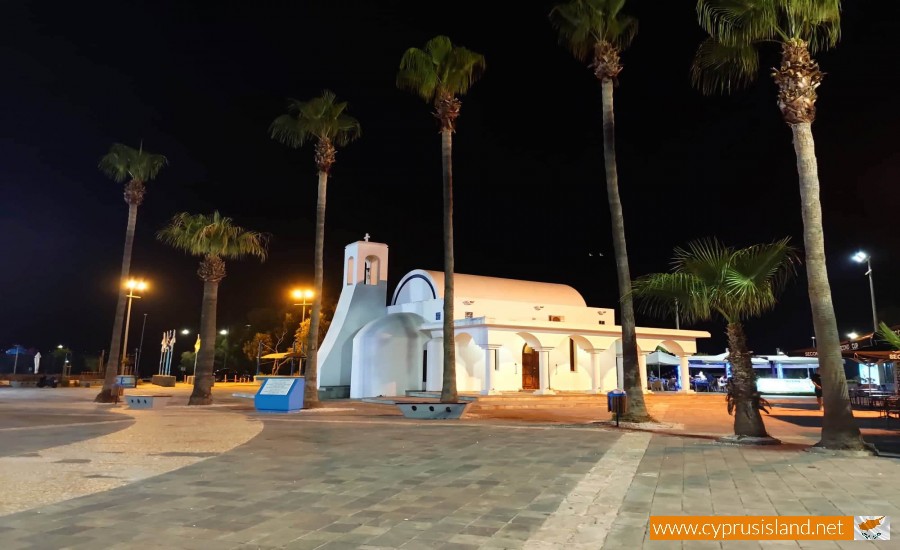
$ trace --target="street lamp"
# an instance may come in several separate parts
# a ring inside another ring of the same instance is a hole
[[[122,368],[122,373],[124,373],[124,367],[127,356],[127,348],[132,302],[134,298],[140,299],[142,297],[135,294],[135,291],[144,291],[148,286],[146,282],[142,280],[138,281],[133,279],[129,279],[124,286],[128,289],[128,293],[126,296],[128,299],[128,305],[127,309],[125,330],[121,364]]]
[[[874,292],[873,279],[873,271],[871,265],[871,256],[862,251],[858,251],[852,258],[856,262],[861,263],[865,262],[867,266],[867,270],[866,275],[868,276],[869,282],[871,302],[873,323],[873,333],[872,335],[873,341],[878,331],[878,324]]]
[[[181,333],[182,335],[186,335],[190,334],[190,330],[185,328],[186,329],[182,329]]]
[[[64,360],[62,368],[62,372],[61,376],[65,377],[69,374],[70,366],[70,362],[69,358],[72,351],[61,344],[57,346],[57,350],[64,350],[65,352]]]
[[[293,305],[297,305],[302,306],[301,324],[305,320],[306,316],[306,308],[309,304],[306,302],[314,297],[314,292],[308,289],[304,290],[298,289],[292,290],[292,297],[296,300],[302,300],[302,303],[296,303]]]
[[[221,335],[226,335],[228,334],[228,330],[227,329],[223,329],[219,331],[220,336]]]
[[[859,334],[855,332],[851,332],[847,334],[847,337],[852,340],[854,340],[858,338]]]

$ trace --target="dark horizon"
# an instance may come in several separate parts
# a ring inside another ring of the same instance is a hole
[[[4,104],[0,172],[4,198],[0,206],[0,235],[7,260],[0,276],[4,307],[0,322],[0,343],[48,351],[62,343],[80,354],[95,354],[109,346],[127,213],[121,186],[97,171],[97,162],[115,141],[167,155],[170,165],[151,183],[138,215],[132,275],[147,278],[153,286],[132,310],[129,348],[136,346],[143,314],[148,313],[143,369],[156,360],[162,330],[198,327],[202,284],[195,274],[198,261],[157,242],[153,236],[175,212],[221,212],[241,226],[273,234],[268,261],[231,261],[219,293],[218,327],[243,327],[252,308],[289,306],[292,286],[312,286],[316,182],[312,148],[291,150],[269,139],[266,128],[291,98],[308,99],[330,88],[362,124],[362,138],[339,151],[329,186],[326,228],[326,302],[338,299],[344,246],[366,235],[389,245],[389,291],[412,268],[442,270],[439,134],[428,105],[393,84],[402,51],[441,33],[486,56],[488,70],[463,101],[454,147],[456,272],[567,284],[579,291],[590,306],[619,308],[603,167],[599,86],[588,69],[560,46],[546,16],[554,2],[538,2],[510,13],[465,0],[435,15],[411,1],[247,4],[225,1],[208,10],[195,2],[95,2],[93,8],[15,0],[8,4],[0,46],[8,78],[0,93]],[[673,247],[711,235],[730,245],[743,246],[789,237],[802,248],[798,184],[790,133],[775,105],[775,88],[765,69],[750,90],[726,97],[705,97],[691,88],[687,68],[702,36],[692,6],[631,0],[625,9],[640,19],[640,33],[622,58],[625,66],[615,95],[618,165],[632,277],[668,269]],[[892,141],[900,128],[892,63],[899,51],[892,33],[900,21],[900,6],[870,2],[845,3],[841,43],[816,57],[826,75],[819,92],[816,136],[829,274],[840,334],[871,332],[872,317],[866,269],[849,258],[860,248],[872,255],[876,298],[882,320],[900,324],[900,268],[892,205],[899,203],[900,154]],[[760,354],[809,347],[813,330],[803,268],[774,311],[747,323],[750,348]],[[701,323],[713,338],[697,343],[703,352],[720,353],[725,348],[724,323]],[[674,326],[674,322],[638,315],[638,326]],[[769,51],[761,66],[777,64],[777,52]]]

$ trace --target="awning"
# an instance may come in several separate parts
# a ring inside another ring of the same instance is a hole
[[[274,359],[299,358],[305,358],[305,355],[299,352],[285,352],[283,353],[273,353],[261,356],[261,359]]]
[[[678,357],[665,352],[656,351],[647,355],[646,364],[651,365],[658,365],[675,366],[680,364],[680,361]]]

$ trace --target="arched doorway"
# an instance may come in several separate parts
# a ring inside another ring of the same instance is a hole
[[[530,345],[524,344],[522,352],[522,390],[536,390],[540,388],[539,369],[539,355]]]

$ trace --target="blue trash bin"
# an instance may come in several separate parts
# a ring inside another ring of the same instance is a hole
[[[619,426],[620,416],[627,413],[628,407],[627,394],[624,390],[616,389],[607,393],[608,411],[615,414],[616,421],[616,425]]]

